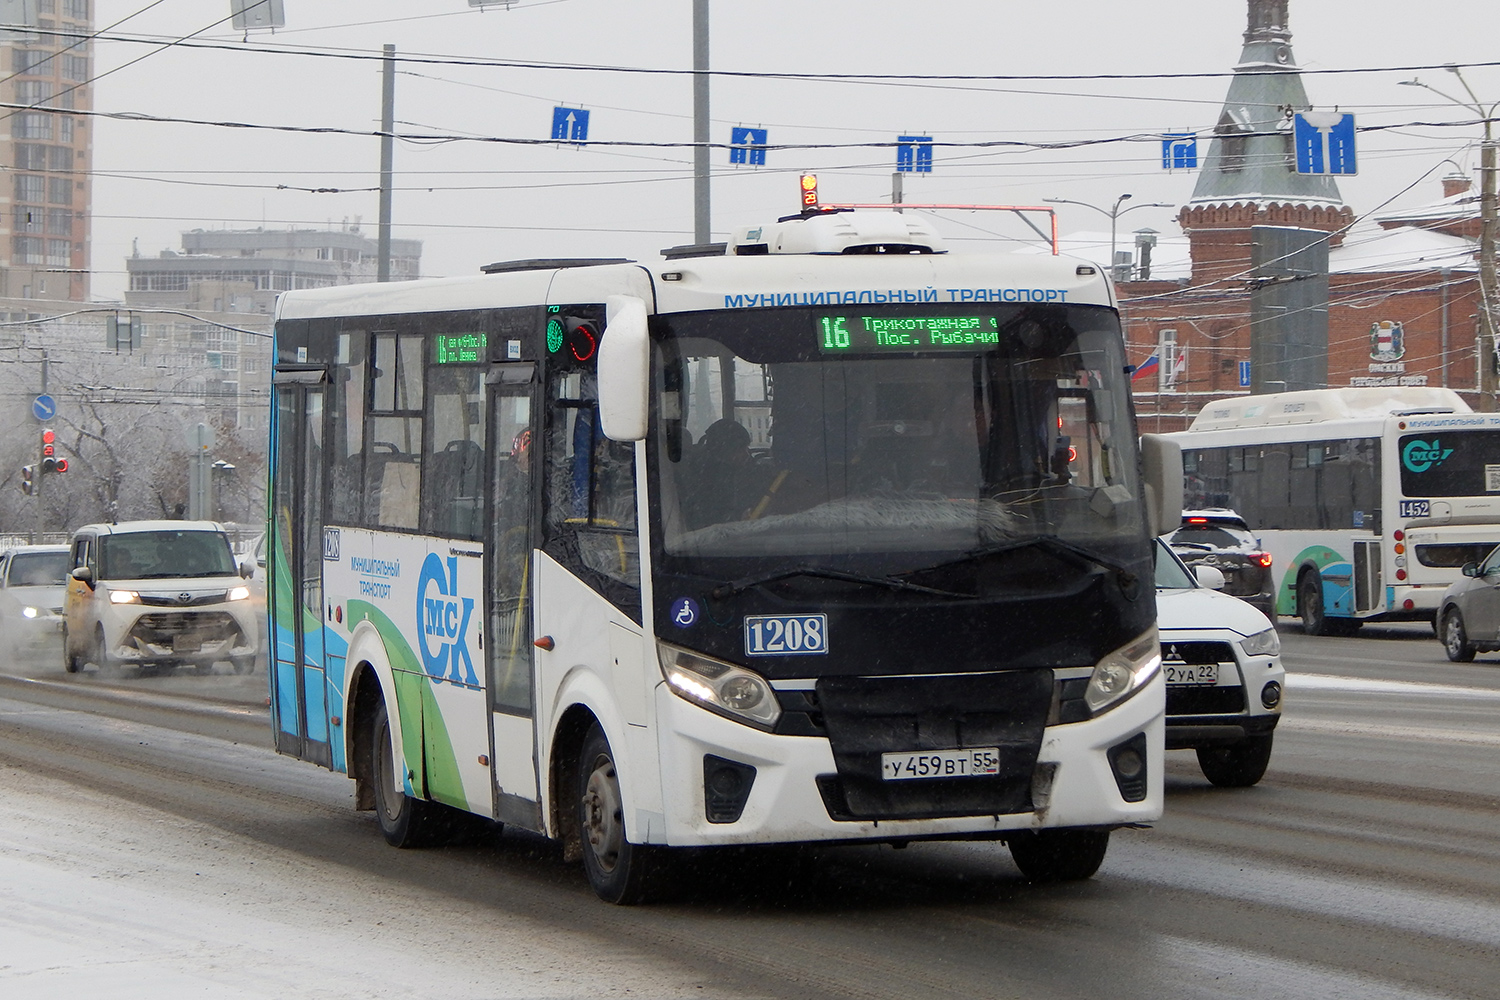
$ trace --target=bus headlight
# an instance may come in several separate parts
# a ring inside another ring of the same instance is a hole
[[[767,729],[773,727],[782,712],[773,690],[765,679],[752,671],[659,642],[658,647],[660,668],[669,687],[679,697],[737,721]]]
[[[111,590],[109,596],[111,604],[122,604],[135,603],[139,601],[139,595],[136,591],[120,590]]]
[[[1275,628],[1272,627],[1242,639],[1239,644],[1246,654],[1254,656],[1262,655],[1267,656],[1274,656],[1279,655],[1280,649],[1279,637]]]
[[[1094,668],[1085,691],[1084,699],[1095,716],[1123,701],[1143,686],[1159,671],[1161,661],[1158,631],[1153,627],[1125,645],[1103,657]]]

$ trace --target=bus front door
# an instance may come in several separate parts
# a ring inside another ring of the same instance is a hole
[[[271,705],[277,751],[332,768],[324,655],[322,564],[324,556],[323,505],[324,372],[320,371],[279,371],[275,374],[274,451],[273,543],[269,556],[267,598],[271,624]]]
[[[535,468],[534,419],[535,366],[529,362],[495,366],[489,373],[490,455],[487,544],[488,552],[486,663],[492,700],[493,764],[498,820],[533,830],[541,829],[534,715],[534,678],[532,622],[532,573],[535,533],[533,525]]]

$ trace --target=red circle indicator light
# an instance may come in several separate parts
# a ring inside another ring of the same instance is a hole
[[[1407,572],[1403,569],[1397,569],[1395,575],[1398,580],[1405,580],[1407,577]]]

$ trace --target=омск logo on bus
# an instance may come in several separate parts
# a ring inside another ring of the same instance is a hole
[[[417,591],[418,644],[425,672],[432,678],[477,686],[478,680],[468,646],[468,631],[474,604],[473,598],[458,598],[458,570],[456,557],[449,557],[446,572],[438,553],[428,553],[419,577]]]
[[[1421,473],[1441,464],[1453,453],[1453,449],[1443,449],[1439,439],[1434,439],[1430,442],[1417,439],[1413,439],[1404,446],[1402,454],[1403,462],[1407,469],[1415,473]]]

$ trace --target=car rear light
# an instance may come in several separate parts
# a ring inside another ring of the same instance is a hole
[[[1259,565],[1263,567],[1271,567],[1273,559],[1272,554],[1268,552],[1261,552],[1252,554],[1251,558]]]
[[[1206,524],[1210,522],[1207,518],[1199,517],[1191,517],[1186,519],[1188,524]]]

